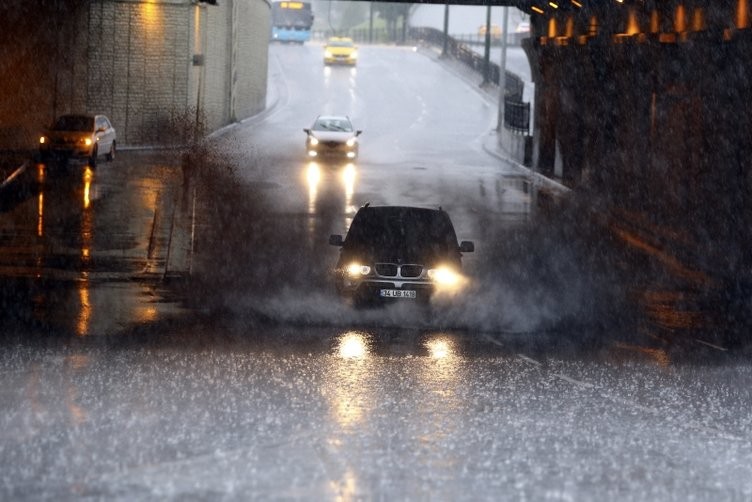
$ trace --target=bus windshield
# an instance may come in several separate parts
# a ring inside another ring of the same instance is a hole
[[[313,19],[310,2],[306,2],[283,1],[272,3],[272,24],[276,27],[299,28],[309,29],[313,23]]]

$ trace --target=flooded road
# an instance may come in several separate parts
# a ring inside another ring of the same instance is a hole
[[[215,137],[191,156],[193,175],[186,184],[179,154],[173,151],[125,152],[94,170],[77,164],[60,173],[34,164],[25,172],[27,189],[6,200],[0,218],[2,297],[0,453],[0,498],[17,499],[408,499],[509,500],[532,499],[745,500],[752,497],[752,369],[745,340],[727,335],[744,328],[723,312],[739,312],[733,296],[715,297],[714,278],[656,244],[638,218],[617,217],[588,200],[543,196],[524,174],[487,151],[486,138],[496,116],[496,107],[430,57],[408,48],[363,47],[358,68],[323,68],[318,45],[272,47],[270,110]],[[327,244],[329,233],[345,233],[357,208],[366,203],[440,206],[451,215],[460,240],[474,240],[477,251],[462,258],[472,285],[460,296],[438,299],[426,308],[403,303],[380,309],[353,310],[336,296],[329,277],[338,249]],[[345,113],[363,132],[358,162],[311,162],[305,158],[303,129],[320,113]]]

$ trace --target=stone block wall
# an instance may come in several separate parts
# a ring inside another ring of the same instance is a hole
[[[39,133],[60,114],[75,112],[103,113],[109,116],[117,130],[121,146],[173,145],[192,139],[197,116],[205,133],[262,111],[266,105],[270,5],[267,0],[220,0],[217,6],[188,0],[68,0],[54,3],[44,0],[10,0],[0,6],[0,13],[9,23],[0,36],[3,48],[0,69],[5,77],[0,84],[0,149],[19,150],[35,148]]]
[[[183,0],[163,0],[159,2],[116,0],[101,0],[90,3],[88,17],[80,21],[86,23],[88,35],[88,73],[86,111],[107,113],[118,130],[121,144],[135,145],[172,144],[184,142],[193,134],[193,123],[197,118],[205,133],[263,110],[266,103],[268,37],[253,37],[256,32],[267,32],[269,24],[269,4],[262,0],[225,0],[216,5],[201,4]]]

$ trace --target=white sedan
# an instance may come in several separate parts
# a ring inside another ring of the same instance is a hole
[[[336,157],[352,160],[357,159],[359,148],[358,137],[363,131],[354,129],[350,120],[347,116],[319,116],[310,128],[303,129],[307,135],[306,142],[306,151],[309,158]]]

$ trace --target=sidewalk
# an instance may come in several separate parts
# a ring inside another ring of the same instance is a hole
[[[483,140],[483,147],[486,152],[492,155],[527,177],[533,187],[545,190],[556,196],[563,196],[572,190],[554,179],[545,176],[516,161],[502,148],[498,132],[492,128]],[[432,59],[459,78],[465,81],[470,87],[475,89],[490,105],[497,109],[500,96],[499,86],[492,83],[482,84],[482,76],[462,63],[450,57],[442,57],[437,47],[424,45],[419,47],[421,53]]]

